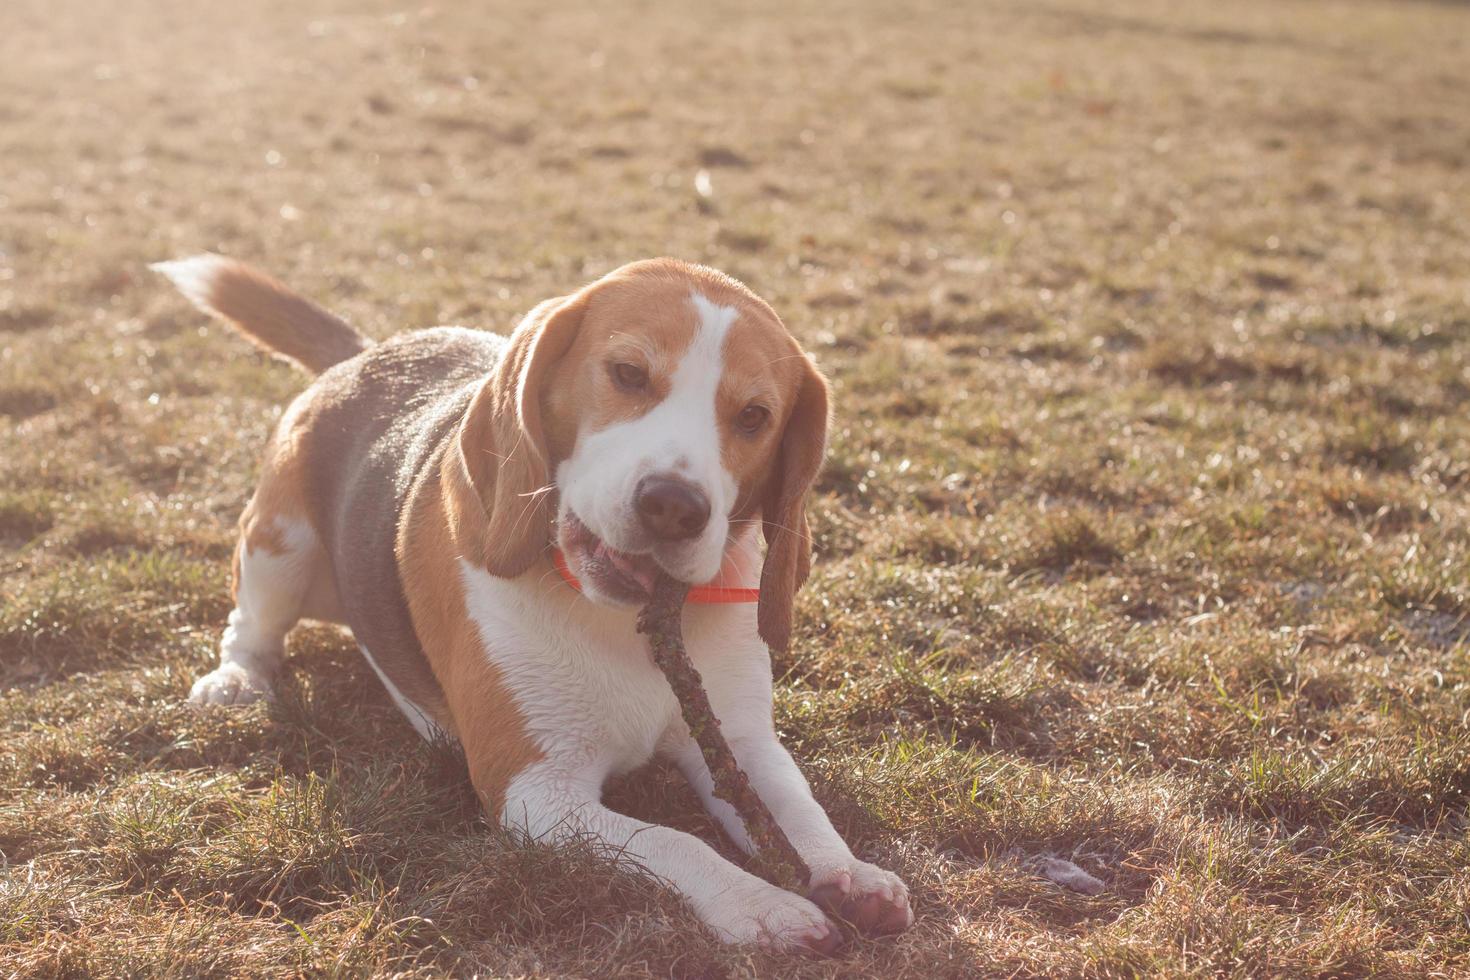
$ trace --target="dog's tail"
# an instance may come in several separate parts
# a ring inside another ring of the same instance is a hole
[[[242,262],[208,253],[197,256],[153,264],[149,267],[168,277],[187,299],[208,314],[229,321],[250,340],[269,351],[289,359],[316,374],[367,349],[372,342],[347,323],[294,292],[270,276]]]

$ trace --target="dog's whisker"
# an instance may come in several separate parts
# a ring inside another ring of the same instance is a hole
[[[810,533],[803,533],[784,524],[773,521],[766,521],[759,519],[751,518],[731,522],[732,524],[736,523],[755,526],[763,526],[767,524],[771,526],[795,535],[799,539],[806,542],[811,543],[813,539]]]

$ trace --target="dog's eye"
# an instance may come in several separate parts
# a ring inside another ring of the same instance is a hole
[[[738,428],[747,434],[753,434],[759,431],[768,421],[770,414],[765,407],[758,405],[750,405],[743,409],[737,417],[736,422]]]
[[[620,387],[632,391],[642,390],[647,387],[649,379],[646,370],[634,364],[625,362],[620,362],[612,365],[611,370],[614,380]]]

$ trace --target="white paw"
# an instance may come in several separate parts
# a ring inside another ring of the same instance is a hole
[[[833,860],[809,862],[812,873],[809,894],[815,902],[855,925],[864,933],[881,934],[901,932],[909,927],[913,920],[907,887],[898,876],[874,865],[851,858],[837,858]]]
[[[708,925],[726,942],[738,944],[756,944],[778,951],[804,950],[829,955],[836,952],[842,941],[841,932],[813,902],[763,882],[745,894],[725,893],[705,918]]]
[[[228,705],[247,704],[267,696],[271,690],[270,678],[257,673],[253,673],[238,664],[226,664],[197,680],[192,687],[187,702],[196,705]]]

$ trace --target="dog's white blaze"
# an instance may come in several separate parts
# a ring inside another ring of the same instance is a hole
[[[737,483],[723,467],[716,398],[724,370],[725,338],[740,312],[735,308],[718,306],[696,292],[690,296],[700,318],[699,327],[673,375],[669,395],[645,418],[651,421],[644,434],[652,437],[663,452],[653,457],[653,469],[680,469],[703,484],[711,496],[712,513],[725,514],[733,503]],[[718,537],[722,548],[726,534],[722,531]]]
[[[706,581],[719,572],[729,528],[728,516],[738,491],[738,483],[723,465],[716,399],[724,368],[724,347],[729,330],[740,314],[737,308],[718,305],[696,292],[689,297],[699,319],[694,336],[672,374],[669,394],[644,416],[581,435],[570,457],[559,465],[556,478],[565,507],[570,507],[596,535],[618,550],[631,550],[641,535],[632,499],[639,480],[650,474],[676,471],[699,486],[710,496],[711,520],[703,533],[676,553],[661,554],[670,571],[689,581]]]

